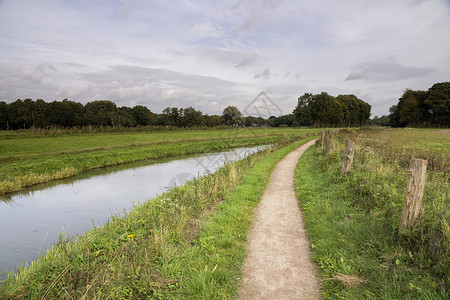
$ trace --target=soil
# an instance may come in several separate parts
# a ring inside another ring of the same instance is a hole
[[[316,268],[311,259],[310,245],[307,239],[294,187],[294,171],[299,159],[306,149],[316,141],[310,141],[289,154],[277,164],[272,174],[267,188],[253,216],[253,221],[246,247],[247,257],[244,263],[242,285],[240,292],[240,299],[321,299],[319,281]]]

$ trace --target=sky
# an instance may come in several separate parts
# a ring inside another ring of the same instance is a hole
[[[18,99],[43,99],[48,102],[67,99],[83,103],[98,100],[110,100],[121,106],[146,105],[152,112],[159,113],[167,107],[193,107],[207,114],[221,114],[226,106],[234,105],[246,115],[256,111],[265,117],[292,113],[297,103],[297,98],[305,93],[353,94],[372,105],[372,116],[388,114],[391,106],[397,103],[405,89],[426,90],[437,82],[450,81],[450,0],[313,0],[219,0],[164,0],[58,0],[0,0],[0,101],[12,102]],[[254,107],[262,97],[271,109],[259,110]]]

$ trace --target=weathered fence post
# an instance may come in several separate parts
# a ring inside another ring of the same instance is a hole
[[[327,130],[326,133],[326,140],[325,151],[325,155],[328,155],[332,153],[333,149],[333,132],[332,134],[331,130]]]
[[[346,174],[351,171],[352,167],[354,152],[354,142],[349,140],[346,140],[345,142],[345,146],[343,158],[343,162],[341,172],[341,176],[343,176]]]
[[[421,209],[426,178],[426,172],[428,161],[421,159],[417,159],[413,157],[410,162],[408,174],[408,181],[407,185],[406,194],[404,201],[399,228],[399,232],[403,231],[414,226],[419,216]]]
[[[324,149],[325,139],[325,131],[321,131],[321,151],[325,150]]]

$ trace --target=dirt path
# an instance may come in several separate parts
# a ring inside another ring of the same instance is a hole
[[[289,154],[277,164],[271,176],[269,184],[254,214],[252,227],[249,234],[249,239],[246,246],[247,258],[244,263],[242,285],[240,292],[241,299],[321,299],[319,281],[316,274],[315,266],[311,260],[311,253],[304,229],[301,212],[299,208],[294,186],[294,170],[299,159],[305,150],[316,141],[310,141]]]

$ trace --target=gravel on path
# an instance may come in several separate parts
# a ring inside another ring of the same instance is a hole
[[[242,285],[240,289],[240,299],[321,299],[320,292],[320,286],[316,268],[311,259],[311,253],[309,244],[303,224],[302,214],[299,208],[294,185],[294,172],[299,159],[306,149],[315,143],[315,139],[301,146],[289,154],[277,164],[272,174],[267,188],[254,213],[252,225],[246,247],[247,257],[244,263]]]

